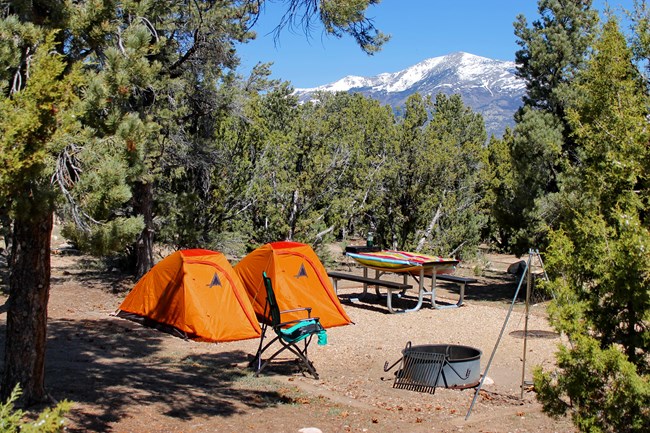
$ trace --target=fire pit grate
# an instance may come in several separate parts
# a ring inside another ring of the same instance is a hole
[[[476,386],[480,375],[480,359],[481,351],[472,347],[455,345],[426,345],[412,346],[409,341],[402,352],[403,356],[391,366],[386,362],[384,366],[384,371],[388,371],[399,364],[400,368],[396,371],[393,387],[403,389],[434,394],[437,386],[442,386],[455,389],[463,389]]]
[[[398,362],[400,362],[400,367],[396,373],[393,388],[411,390],[411,391],[424,392],[435,394],[436,386],[447,356],[443,353],[420,351],[412,351],[410,342],[408,342],[402,357]],[[394,363],[390,368],[384,367],[385,372],[391,369],[396,365]]]

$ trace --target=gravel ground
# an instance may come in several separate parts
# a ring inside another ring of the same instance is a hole
[[[486,378],[469,418],[465,419],[476,392],[475,388],[460,390],[438,387],[434,394],[393,388],[396,368],[386,373],[384,367],[400,359],[405,345],[442,344],[467,345],[481,350],[480,371],[485,371],[504,323],[517,284],[505,270],[516,258],[490,255],[482,264],[486,270],[475,285],[467,289],[466,302],[461,308],[431,309],[426,301],[420,311],[402,314],[388,314],[384,301],[371,296],[358,302],[362,289],[354,283],[341,282],[340,297],[354,325],[329,329],[327,346],[313,345],[309,354],[320,375],[319,381],[302,375],[286,362],[279,362],[256,378],[246,366],[257,347],[258,340],[211,344],[187,341],[111,316],[134,282],[115,273],[107,274],[82,266],[83,257],[55,256],[49,312],[48,345],[46,372],[48,390],[54,398],[74,400],[68,432],[296,432],[309,426],[327,432],[574,432],[568,419],[552,420],[543,414],[532,389],[527,386],[522,399],[524,304],[518,301],[507,323]],[[532,366],[553,366],[553,353],[561,339],[549,329],[544,303],[531,306],[528,327],[532,334],[527,340],[525,382],[532,380]],[[448,285],[439,289],[437,301],[454,303],[459,291]],[[410,295],[395,305],[409,308],[416,302]],[[339,270],[359,271],[342,262]],[[474,274],[469,267],[458,270],[459,274]],[[0,325],[4,327],[6,315],[1,314]]]

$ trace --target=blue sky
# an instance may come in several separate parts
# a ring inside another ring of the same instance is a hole
[[[320,27],[313,28],[309,38],[299,29],[283,29],[277,44],[271,31],[279,22],[284,10],[281,2],[269,1],[254,29],[258,35],[257,39],[238,47],[241,62],[240,73],[245,74],[258,62],[272,62],[273,78],[290,81],[296,88],[314,87],[335,81],[348,75],[373,76],[383,72],[396,72],[426,59],[460,51],[500,60],[514,60],[515,51],[519,48],[513,32],[513,23],[518,14],[525,15],[529,23],[537,18],[537,0],[382,0],[380,4],[369,8],[367,16],[373,18],[377,27],[391,36],[391,41],[379,52],[371,56],[364,54],[350,37],[339,38],[324,36]],[[620,7],[632,10],[634,0],[593,0],[594,8],[604,10],[605,3],[621,17]]]

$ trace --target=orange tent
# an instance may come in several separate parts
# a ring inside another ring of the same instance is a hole
[[[308,307],[312,307],[312,317],[318,317],[325,328],[346,325],[352,323],[339,301],[324,267],[311,247],[301,243],[284,241],[267,244],[255,250],[243,258],[234,268],[244,284],[254,309],[259,318],[263,319],[266,303],[266,295],[262,275],[264,271],[271,278],[280,310]],[[283,321],[304,318],[304,313],[283,314]]]
[[[193,340],[218,342],[239,340],[260,337],[261,331],[255,313],[240,279],[226,258],[222,253],[200,249],[177,251],[161,261],[139,280],[120,306],[118,314],[123,317],[134,315],[146,324],[164,328],[171,327]]]

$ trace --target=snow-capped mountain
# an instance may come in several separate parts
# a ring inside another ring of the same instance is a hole
[[[515,75],[515,63],[491,59],[462,52],[458,52],[444,56],[427,59],[408,68],[394,73],[383,73],[373,77],[347,76],[333,83],[310,89],[296,89],[295,93],[301,101],[309,100],[316,91],[337,91],[358,92],[390,105],[395,109],[402,107],[409,95],[418,92],[423,95],[431,95],[435,98],[438,93],[453,94],[460,94],[465,104],[484,117],[488,133],[501,137],[506,127],[514,125],[513,114],[522,104],[522,98],[525,92],[525,83]]]

